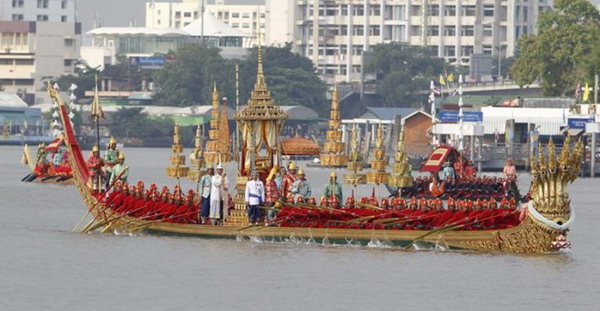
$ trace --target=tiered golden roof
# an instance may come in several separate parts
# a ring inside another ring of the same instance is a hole
[[[335,85],[332,96],[332,103],[329,124],[329,129],[327,132],[327,140],[324,145],[324,150],[325,152],[320,155],[321,165],[325,167],[347,166],[348,156],[344,154],[345,150],[345,144],[342,140],[341,121],[339,106],[339,96],[337,88]]]
[[[409,187],[413,184],[413,179],[411,175],[411,167],[408,156],[405,152],[404,147],[404,128],[403,126],[398,136],[397,148],[394,157],[394,162],[392,170],[392,174],[388,177],[388,186],[404,188]]]
[[[288,116],[279,106],[275,106],[269,90],[268,90],[263,70],[262,55],[262,48],[259,44],[258,49],[258,62],[257,79],[248,102],[248,105],[241,111],[236,114],[235,119],[241,121],[266,120],[285,120]]]
[[[362,184],[366,184],[366,176],[363,174],[358,174],[358,172],[362,170],[364,166],[362,161],[362,157],[359,150],[360,146],[360,140],[358,132],[358,128],[355,123],[351,132],[351,142],[349,158],[347,162],[347,169],[353,173],[344,174],[343,178],[345,184],[353,185]]]
[[[204,156],[204,152],[202,144],[201,126],[199,124],[196,129],[195,144],[195,148],[190,155],[191,166],[188,175],[188,179],[195,181],[199,180],[200,178],[206,171],[202,169],[206,167],[206,162]]]
[[[174,127],[173,143],[172,148],[173,155],[169,158],[172,166],[166,168],[166,173],[168,177],[175,178],[179,179],[179,178],[188,176],[189,167],[185,167],[185,156],[181,154],[183,151],[183,147],[181,141],[179,129],[179,125],[176,123]]]
[[[380,123],[377,129],[376,147],[377,148],[373,149],[374,158],[371,163],[372,171],[367,172],[366,176],[368,184],[387,184],[389,176],[389,173],[386,172],[387,163],[386,152],[383,143],[383,129],[381,123]]]
[[[205,158],[207,163],[218,164],[218,163],[229,162],[231,159],[231,155],[229,151],[229,131],[223,132],[222,127],[227,125],[222,123],[222,119],[227,117],[220,114],[226,113],[226,110],[222,111],[220,105],[220,100],[219,93],[215,83],[212,96],[212,106],[209,136],[209,141],[207,141],[206,146]]]

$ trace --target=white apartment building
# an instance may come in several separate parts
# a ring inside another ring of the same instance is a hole
[[[256,38],[259,31],[263,39],[265,35],[265,11],[264,0],[256,0],[256,4],[248,5],[243,2],[234,0],[204,0],[204,9],[212,14],[226,24],[252,37]],[[183,28],[199,18],[203,0],[182,0],[182,2],[156,2],[152,1],[146,3],[146,27],[151,28]]]
[[[76,22],[76,0],[0,0],[0,20],[11,21],[39,21],[62,22]]]
[[[57,22],[11,21],[0,21],[0,84],[4,87],[5,91],[17,93],[29,103],[39,103],[44,101],[47,97],[43,83],[48,77],[58,77],[64,74],[73,74],[76,62],[80,58],[81,28],[81,23]]]
[[[552,0],[266,0],[266,44],[282,44],[286,42],[293,42],[296,51],[310,58],[316,65],[321,76],[329,83],[345,81],[351,82],[360,80],[362,65],[362,54],[376,44],[394,42],[404,42],[413,45],[426,46],[439,56],[458,66],[469,66],[471,61],[470,56],[474,54],[486,54],[495,57],[508,57],[514,54],[518,38],[525,34],[534,33],[539,13],[552,7]]]

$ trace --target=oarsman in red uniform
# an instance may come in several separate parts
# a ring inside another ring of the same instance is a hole
[[[432,220],[432,228],[434,229],[442,227],[443,225],[451,219],[454,214],[455,210],[456,211],[454,199],[450,198],[448,200],[448,209],[444,210],[440,208],[438,209],[441,211],[439,215]]]
[[[168,187],[164,186],[162,190],[160,197],[160,202],[158,203],[158,207],[159,213],[157,219],[160,218],[164,218],[167,213],[168,213],[169,209],[169,196],[170,196]]]
[[[389,200],[387,198],[383,198],[381,201],[381,208],[385,210],[386,210],[390,209],[389,202]]]
[[[355,206],[355,200],[354,195],[350,195],[352,196],[347,197],[345,207],[347,209],[353,209]]]
[[[411,220],[405,223],[405,228],[408,230],[413,230],[422,229],[418,227],[420,223],[423,213],[427,205],[427,201],[424,197],[419,200],[419,205],[417,205],[417,201],[414,196],[411,200],[411,208],[406,216]]]
[[[116,196],[110,205],[112,210],[116,211],[119,211],[122,207],[125,200],[129,195],[129,187],[126,181],[122,185],[121,189],[122,189],[120,194]]]
[[[113,191],[109,194],[106,197],[104,202],[105,202],[112,205],[112,203],[117,196],[121,195],[121,190],[122,185],[120,181],[116,181],[113,187]]]
[[[129,189],[129,195],[124,201],[119,211],[121,213],[128,213],[136,203],[137,201],[136,194],[137,190],[136,186],[131,186]]]

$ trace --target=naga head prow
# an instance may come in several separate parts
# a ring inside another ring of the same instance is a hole
[[[580,138],[571,149],[571,139],[568,135],[564,142],[560,156],[557,157],[554,144],[551,138],[546,149],[547,158],[544,154],[544,149],[540,146],[537,161],[533,156],[530,162],[532,175],[531,192],[533,207],[538,214],[544,218],[542,222],[549,224],[564,225],[571,217],[571,212],[570,201],[567,189],[568,184],[573,182],[580,173],[580,166],[583,154],[583,144]]]

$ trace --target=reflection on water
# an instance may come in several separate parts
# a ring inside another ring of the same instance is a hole
[[[220,240],[138,234],[109,235],[72,233],[71,229],[84,213],[85,208],[74,188],[35,185],[16,182],[27,173],[19,164],[20,148],[0,147],[0,280],[0,310],[189,310],[204,309],[227,310],[354,310],[358,309],[457,310],[504,310],[508,309],[543,310],[561,309],[576,310],[593,310],[600,301],[600,260],[600,248],[598,244],[600,213],[596,205],[600,180],[578,180],[571,188],[572,205],[577,209],[578,218],[569,237],[574,246],[570,253],[530,256],[482,253],[449,250],[443,245],[417,245],[422,251],[392,247],[384,240],[371,240],[368,246],[359,246],[358,241],[317,241],[295,237]],[[130,182],[142,178],[146,183],[175,184],[163,174],[170,153],[167,149],[125,149],[132,172]],[[307,174],[316,194],[320,194],[329,172],[307,167]],[[520,175],[520,188],[526,190],[529,177]],[[359,195],[370,195],[371,187],[357,187]],[[233,182],[234,166],[228,165],[227,172]],[[196,186],[193,182],[183,181],[184,188]],[[386,189],[376,187],[381,195]]]

